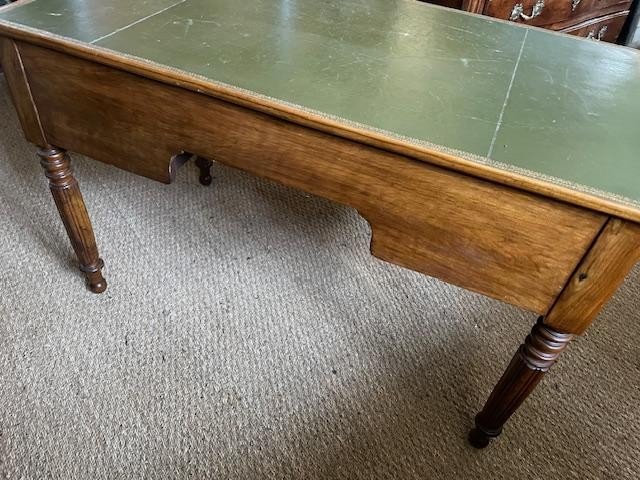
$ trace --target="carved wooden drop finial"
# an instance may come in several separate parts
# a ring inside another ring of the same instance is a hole
[[[91,223],[77,182],[73,175],[69,157],[64,150],[49,146],[38,151],[42,166],[49,181],[49,186],[56,205],[74,250],[80,263],[80,269],[86,276],[91,291],[95,293],[101,293],[106,290],[107,284],[101,273],[104,263],[99,257],[96,243]]]
[[[476,427],[469,433],[469,441],[475,448],[483,448],[487,446],[492,438],[497,437],[501,432],[504,424],[533,390],[543,376],[556,361],[573,337],[573,335],[556,331],[542,322],[544,318],[540,317],[525,341],[521,346],[490,396],[482,411],[476,417],[475,421]]]

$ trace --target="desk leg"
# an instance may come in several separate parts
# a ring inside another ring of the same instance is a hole
[[[49,146],[37,152],[41,159],[41,164],[49,181],[49,186],[60,215],[74,250],[80,263],[80,269],[86,276],[91,291],[95,293],[101,293],[106,290],[107,284],[101,273],[103,262],[99,257],[98,251],[91,223],[77,182],[73,175],[69,157],[64,150]]]
[[[556,361],[561,352],[566,348],[573,335],[559,332],[545,324],[541,316],[525,341],[520,347],[505,372],[492,392],[482,411],[477,415],[475,421],[476,427],[470,432],[469,441],[475,448],[485,448],[489,443],[491,438],[497,437],[501,432],[503,426],[509,418],[539,383],[543,376]]]
[[[213,164],[210,160],[199,156],[197,156],[195,160],[195,165],[199,168],[200,172],[199,180],[201,184],[207,186],[212,183],[212,178],[210,170]]]
[[[491,439],[499,435],[505,423],[532,391],[568,344],[572,337],[583,333],[617,289],[629,272],[640,258],[640,224],[630,222],[610,217],[565,286],[545,316],[540,318],[530,334],[521,346],[490,396],[482,411],[476,417],[476,427],[469,433],[470,444],[478,448],[485,448]]]

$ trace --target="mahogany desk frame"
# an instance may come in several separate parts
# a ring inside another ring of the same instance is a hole
[[[337,121],[284,104],[219,85],[185,73],[79,43],[3,25],[0,29],[0,59],[26,139],[40,147],[39,155],[57,207],[92,293],[102,293],[107,287],[91,223],[66,150],[72,150],[154,180],[170,183],[178,166],[194,154],[354,207],[370,223],[372,231],[371,251],[374,256],[535,312],[541,316],[515,355],[476,420],[476,428],[470,432],[470,442],[481,449],[501,433],[502,427],[557,359],[574,335],[583,333],[640,257],[640,211],[543,181],[477,163]],[[208,162],[200,160],[203,180],[207,181]]]

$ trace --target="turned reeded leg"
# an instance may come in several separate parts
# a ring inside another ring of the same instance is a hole
[[[210,170],[213,164],[210,160],[196,155],[195,164],[199,168],[200,172],[199,180],[202,185],[210,185],[212,182],[212,178]]]
[[[106,290],[107,284],[101,273],[103,262],[99,257],[98,251],[91,223],[77,182],[72,173],[69,157],[64,150],[53,147],[48,147],[37,152],[41,159],[41,164],[45,171],[54,200],[80,264],[80,270],[85,274],[91,291],[95,293],[101,293]]]
[[[503,375],[494,389],[481,412],[475,417],[475,428],[469,433],[469,441],[475,448],[485,448],[489,443],[491,438],[497,437],[501,432],[504,424],[533,390],[571,340],[574,335],[559,332],[544,324],[541,317],[517,352]]]

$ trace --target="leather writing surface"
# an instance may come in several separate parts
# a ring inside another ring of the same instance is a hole
[[[418,143],[422,142],[469,154],[474,158],[498,166],[633,205],[640,206],[640,130],[634,121],[640,113],[640,53],[631,50],[523,27],[416,2],[401,0],[262,0],[239,2],[232,0],[153,0],[132,2],[121,0],[36,0],[0,13],[0,19],[39,29],[134,56],[341,119]]]

